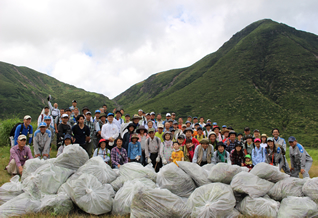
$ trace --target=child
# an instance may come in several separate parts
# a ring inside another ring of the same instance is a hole
[[[131,141],[128,146],[128,156],[129,162],[139,162],[140,164],[140,160],[142,153],[141,146],[140,142],[138,142],[139,139],[138,134],[133,134],[131,137]]]
[[[237,140],[243,144],[243,140],[244,142],[243,138],[243,134],[242,133],[238,133],[237,139],[239,139]]]
[[[63,141],[63,145],[62,145],[58,148],[57,157],[61,154],[63,153],[64,147],[70,145],[68,144],[72,144],[72,136],[70,134],[66,134],[64,137]]]
[[[192,161],[194,154],[195,148],[194,144],[193,144],[191,139],[186,139],[186,141],[185,145],[180,148],[180,150],[184,152],[184,161],[191,162],[192,162]]]
[[[129,144],[131,139],[131,137],[134,133],[136,127],[135,126],[133,123],[129,123],[127,127],[125,128],[129,131],[125,133],[123,139],[123,146],[121,147],[125,148],[126,151],[128,151]]]
[[[265,156],[265,148],[261,147],[260,146],[261,140],[258,138],[257,137],[254,141],[255,146],[253,150],[252,151],[252,161],[254,166],[258,164],[258,163],[265,162],[266,157]]]
[[[261,137],[261,142],[260,146],[266,149],[267,145],[267,135],[266,134],[262,134]]]
[[[137,133],[139,138],[138,142],[140,142],[142,151],[141,162],[141,164],[145,166],[146,165],[145,160],[145,153],[146,139],[149,138],[148,133],[147,135],[148,130],[143,126],[141,126],[136,130],[136,134]]]
[[[249,170],[249,171],[253,168],[253,164],[251,160],[251,157],[248,153],[245,157],[245,161],[244,166],[248,168]]]
[[[238,142],[235,146],[235,150],[234,148],[231,152],[231,159],[232,165],[244,166],[244,154],[242,145],[239,143]]]
[[[175,162],[180,161],[184,161],[184,156],[183,152],[178,148],[180,147],[178,143],[179,142],[174,142],[173,145],[174,151],[172,152],[171,159],[177,166],[179,165]]]
[[[164,142],[161,143],[160,150],[159,152],[162,159],[162,164],[165,165],[171,162],[170,158],[173,151],[173,140],[172,142],[173,134],[169,131],[165,131],[163,135]]]
[[[97,147],[94,152],[93,157],[99,156],[102,157],[103,161],[107,164],[109,164],[110,158],[110,150],[106,148],[106,141],[105,139],[101,139],[98,144]]]

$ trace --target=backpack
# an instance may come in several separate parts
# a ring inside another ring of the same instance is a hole
[[[22,134],[23,126],[24,123],[18,123],[16,124],[15,124],[13,128],[12,128],[10,132],[10,136],[13,136],[14,138],[16,127],[17,129],[17,126],[21,125],[19,136],[20,135]],[[27,136],[31,130],[31,126],[29,124],[28,129],[28,133]]]

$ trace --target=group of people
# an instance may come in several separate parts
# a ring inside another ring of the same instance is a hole
[[[255,129],[252,135],[249,127],[244,128],[244,133],[238,133],[230,126],[224,125],[220,127],[209,119],[205,121],[203,117],[194,117],[188,116],[185,124],[182,118],[176,119],[176,113],[166,113],[165,120],[162,119],[162,115],[154,112],[146,113],[141,109],[131,117],[129,114],[125,114],[123,109],[119,110],[115,109],[109,113],[105,104],[92,114],[88,107],[83,107],[80,114],[77,105],[77,101],[73,99],[71,107],[59,110],[57,103],[51,104],[49,95],[48,100],[48,106],[44,108],[38,119],[38,129],[33,133],[30,116],[26,115],[22,124],[17,125],[12,142],[10,161],[6,169],[11,174],[22,173],[24,164],[27,159],[33,158],[29,145],[33,142],[34,158],[50,159],[50,151],[54,136],[56,134],[57,156],[61,155],[65,147],[71,144],[78,144],[88,153],[89,157],[99,156],[108,164],[114,168],[120,168],[120,166],[129,162],[137,162],[144,165],[151,163],[157,173],[162,166],[172,162],[185,161],[196,163],[201,166],[208,164],[226,163],[251,168],[259,163],[264,162],[277,167],[293,177],[299,177],[299,172],[305,177],[309,177],[309,170],[313,161],[302,145],[297,142],[296,138],[292,136],[288,138],[291,167],[290,168],[286,158],[287,146],[285,140],[279,136],[279,129],[274,128],[271,133],[273,137],[269,137],[265,134],[260,134],[259,130]]]

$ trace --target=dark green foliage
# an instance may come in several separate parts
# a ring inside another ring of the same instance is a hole
[[[0,122],[0,146],[9,145],[11,145],[10,142],[9,138],[11,129],[16,125],[16,124],[21,122],[21,119],[15,117],[15,118],[8,119],[1,121]]]

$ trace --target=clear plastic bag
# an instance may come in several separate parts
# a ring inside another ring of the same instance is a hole
[[[87,153],[82,147],[77,144],[72,144],[65,147],[62,154],[57,157],[54,162],[55,165],[58,166],[74,170],[76,170],[83,165],[88,161],[89,157]]]
[[[274,200],[269,198],[268,196],[256,198],[251,198],[250,196],[246,196],[236,207],[243,215],[254,217],[254,216],[259,217],[277,217],[277,214],[279,209],[280,203]]]
[[[69,196],[65,193],[60,193],[56,195],[46,195],[42,196],[41,201],[41,205],[39,209],[39,212],[45,213],[49,213],[52,215],[66,215],[70,213],[73,209],[73,203]]]
[[[190,196],[187,202],[187,207],[192,211],[190,216],[194,218],[198,217],[203,218],[207,218],[214,217],[212,218],[221,217],[225,217],[230,215],[235,206],[236,202],[233,192],[230,186],[225,184],[219,183],[212,183],[200,187],[195,190]]]
[[[8,182],[4,184],[0,187],[0,205],[1,205],[10,200],[23,193],[22,189],[22,185],[20,181],[19,180],[20,178],[18,174],[10,179],[10,182]]]
[[[279,181],[290,177],[290,176],[280,171],[279,172],[279,168],[263,162],[260,162],[262,163],[258,163],[255,167],[254,165],[253,169],[249,172],[257,176],[262,179],[264,179],[275,183]]]
[[[307,196],[311,198],[311,199],[317,203],[318,203],[318,177],[314,177],[316,178],[309,179],[306,181],[302,188],[302,192]]]
[[[170,163],[161,168],[157,176],[157,184],[158,184],[160,188],[169,190],[180,197],[189,197],[196,187],[195,184],[189,175],[188,175],[174,163]]]
[[[213,182],[219,182],[227,184],[230,184],[234,176],[242,171],[242,169],[240,166],[236,165],[230,165],[226,163],[218,163],[212,168],[208,177],[209,180]]]
[[[309,218],[318,216],[318,211],[317,204],[308,197],[299,197],[289,196],[287,197],[282,200],[278,214],[277,218],[289,218],[293,217],[302,218],[308,217]]]
[[[41,204],[41,202],[39,199],[35,199],[31,196],[26,193],[23,193],[8,201],[0,206],[0,218],[15,216],[20,216],[29,213],[34,213],[38,211]]]
[[[130,214],[130,209],[132,201],[133,198],[135,193],[140,189],[148,188],[153,189],[156,187],[156,184],[152,181],[148,179],[144,178],[139,178],[141,179],[136,179],[129,181],[125,182],[122,188],[120,188],[115,197],[113,201],[113,205],[112,212],[113,215],[118,215],[123,216],[129,214]]]
[[[34,159],[28,159],[25,163],[23,167],[23,172],[21,177],[21,181],[22,183],[24,179],[31,175],[31,173],[33,173],[40,167],[45,164],[47,164],[49,163],[48,160],[45,160],[41,159],[41,160],[37,158],[32,158]]]
[[[263,179],[261,179],[253,174],[246,172],[241,172],[236,175],[233,178],[230,184],[233,190],[234,191],[240,193],[245,193],[249,195],[249,196],[253,198],[260,197],[266,195],[269,190],[273,187],[274,183],[268,181]]]
[[[304,196],[302,189],[303,186],[307,180],[308,179],[303,179],[290,177],[288,178],[287,178],[278,182],[269,190],[268,195],[273,199],[280,201],[285,198],[289,196],[301,197]]]
[[[187,208],[185,204],[181,199],[181,198],[166,189],[152,189],[146,188],[144,189],[139,189],[135,194],[132,201],[131,208],[131,218],[147,217],[155,218],[159,218],[166,217],[164,218],[174,217],[178,217],[182,218],[184,217],[188,217],[190,212]]]
[[[202,167],[201,167],[196,163],[189,162],[183,161],[177,161],[179,168],[181,168],[184,172],[190,176],[198,187],[203,185],[211,183],[207,178],[208,176],[208,172]],[[211,165],[213,166],[213,164],[207,164],[204,166]],[[211,168],[211,166],[205,168],[207,168],[207,169]]]
[[[208,174],[208,176],[210,172],[215,165],[216,164],[210,163],[212,164],[204,164],[206,165],[202,166],[202,170],[203,168]]]
[[[115,193],[111,185],[107,184],[101,184],[95,176],[88,174],[83,173],[78,179],[74,180],[68,181],[68,186],[65,186],[65,188],[70,188],[70,194],[73,201],[78,207],[87,213],[98,215],[107,213],[112,210],[113,200],[112,198],[115,197]]]
[[[117,175],[108,164],[106,164],[100,156],[98,156],[90,159],[82,166],[77,170],[75,174],[72,175],[71,179],[76,179],[81,175],[84,173],[90,174],[95,176],[102,184],[110,183],[114,181],[117,177]]]

